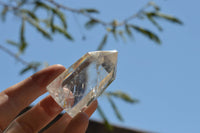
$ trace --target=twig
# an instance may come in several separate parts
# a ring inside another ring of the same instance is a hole
[[[29,64],[29,63],[21,58],[11,51],[2,45],[0,43],[0,49],[9,55],[13,57],[22,64],[26,66],[30,65]]]
[[[125,19],[124,18],[124,22],[123,20],[119,25],[121,26],[127,24],[127,22],[138,17],[142,14],[143,14],[144,11],[150,6],[152,6],[148,3],[143,7],[136,13]]]

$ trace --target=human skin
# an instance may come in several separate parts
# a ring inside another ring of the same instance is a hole
[[[3,133],[3,130],[6,133],[34,133],[39,131],[43,128],[57,116],[63,109],[55,102],[51,96],[47,96],[32,108],[28,111],[18,117],[17,116],[23,109],[31,104],[36,98],[40,96],[46,92],[46,86],[65,70],[65,67],[58,65],[53,65],[34,74],[28,78],[23,81],[12,86],[6,89],[0,93],[0,133]],[[89,118],[96,109],[97,107],[97,101],[92,102],[86,109],[78,114],[73,118],[72,118],[66,113],[54,124],[51,127],[44,131],[44,133],[56,133],[54,132],[63,133],[84,133],[88,127]]]

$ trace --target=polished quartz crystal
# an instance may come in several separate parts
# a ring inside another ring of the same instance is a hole
[[[109,85],[115,78],[116,73],[117,57],[118,52],[115,50],[111,50],[113,51],[99,51],[89,52],[87,53],[60,75],[52,82],[48,85],[47,89],[56,102],[72,117],[73,117],[78,113],[85,107],[86,107],[99,96],[102,94],[102,93]]]

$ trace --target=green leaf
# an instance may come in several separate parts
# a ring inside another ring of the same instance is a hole
[[[52,16],[50,18],[50,25],[52,33],[56,32],[55,31],[54,20],[54,14],[52,14]]]
[[[111,126],[108,120],[100,106],[101,105],[98,105],[97,110],[99,113],[101,117],[104,121],[104,124],[106,128],[110,131],[114,130],[113,129],[112,124]]]
[[[97,49],[98,50],[102,50],[106,43],[107,42],[108,34],[105,34],[100,44]]]
[[[179,24],[183,24],[183,22],[177,18],[169,15],[156,12],[151,13],[152,15],[152,16],[160,18],[162,18],[171,22]]]
[[[161,42],[158,36],[152,32],[148,30],[138,26],[132,25],[128,25],[131,27],[135,30],[144,35],[153,41],[154,41],[159,44],[161,44]]]
[[[107,97],[115,113],[117,117],[120,121],[123,121],[123,119],[117,107],[116,106],[116,105],[109,95],[107,95]]]
[[[38,21],[38,19],[36,15],[34,14],[35,13],[25,9],[21,9],[20,12],[26,14],[27,15],[36,21]]]
[[[81,9],[80,12],[84,12],[93,13],[99,13],[99,11],[95,9]]]
[[[116,26],[113,26],[112,30],[111,28],[111,32],[116,41],[118,41],[117,30],[116,31]]]
[[[105,92],[106,95],[113,96],[119,98],[120,98],[125,101],[131,103],[136,103],[139,101],[136,99],[131,98],[128,94],[127,94],[121,91],[116,91],[114,92]]]
[[[85,27],[89,29],[93,27],[98,24],[100,23],[96,20],[92,19],[88,21],[85,25]]]
[[[123,31],[119,31],[118,33],[120,37],[121,37],[124,42],[126,42],[126,39],[124,35]]]
[[[20,45],[19,50],[22,54],[27,46],[27,44],[25,40],[24,33],[25,25],[25,21],[23,18],[22,21],[20,33]]]
[[[153,13],[146,13],[147,18],[151,21],[149,22],[153,22],[151,23],[158,28],[158,30],[162,31],[163,30],[161,26],[155,21],[153,17],[154,15],[151,14]]]
[[[67,29],[63,29],[58,26],[54,25],[53,26],[55,30],[56,31],[57,31],[65,36],[67,39],[72,40],[73,40],[73,39],[70,34],[65,30]]]
[[[152,6],[153,6],[156,11],[160,11],[160,7],[157,5],[155,5],[157,4],[152,1],[151,0],[148,4]]]
[[[48,39],[52,40],[52,38],[50,34],[41,27],[40,26],[38,22],[28,19],[27,20],[28,22],[39,31],[42,35]]]
[[[19,47],[20,44],[11,40],[10,40],[5,41],[9,44],[13,45],[14,46]]]
[[[27,3],[28,0],[22,0],[18,1],[18,2],[17,6],[20,7]]]
[[[33,62],[31,63],[24,68],[20,71],[20,75],[21,75],[31,70],[36,71],[37,71],[38,67],[42,64],[39,62]]]
[[[1,13],[1,17],[2,21],[5,21],[7,12],[8,12],[8,8],[9,7],[5,6],[2,11]]]
[[[66,19],[64,14],[63,13],[58,10],[60,9],[56,9],[52,8],[52,12],[56,15],[57,15],[59,19],[60,19],[62,23],[64,28],[66,29],[67,27]]]
[[[20,71],[20,75],[21,75],[32,69],[32,67],[28,65],[28,66],[23,69]]]
[[[133,35],[129,27],[129,25],[125,24],[125,31],[129,37],[133,37]]]
[[[35,10],[39,9],[37,8],[42,8],[46,10],[51,10],[52,8],[48,5],[38,0],[36,0],[35,3]]]

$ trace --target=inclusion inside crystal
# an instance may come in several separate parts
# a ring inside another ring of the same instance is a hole
[[[65,109],[66,112],[72,117],[73,117],[78,113],[85,107],[86,107],[100,95],[115,78],[116,73],[117,57],[117,52],[118,51],[115,50],[111,51],[99,51],[89,52],[82,57],[70,67],[60,75],[51,83],[48,85],[47,89],[51,95],[60,106]]]

